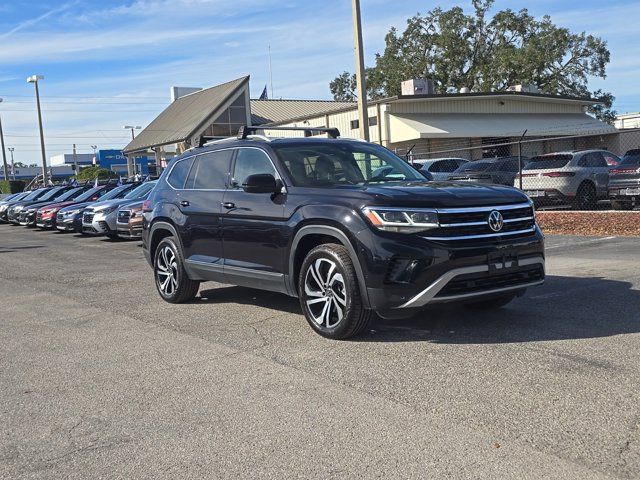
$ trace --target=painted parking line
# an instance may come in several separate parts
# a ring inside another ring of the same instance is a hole
[[[619,237],[615,236],[608,236],[610,237],[605,237],[588,240],[583,241],[574,243],[568,243],[559,245],[547,246],[546,245],[545,250],[551,250],[559,248],[572,247],[587,245],[598,243],[605,241],[616,239]]]

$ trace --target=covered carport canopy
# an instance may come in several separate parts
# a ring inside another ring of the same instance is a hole
[[[586,114],[460,114],[456,113],[434,114],[396,114],[390,114],[390,119],[392,142],[398,142],[430,138],[468,138],[491,137],[520,137],[526,130],[526,137],[536,137],[574,135],[596,135],[617,133],[615,127],[602,122]]]

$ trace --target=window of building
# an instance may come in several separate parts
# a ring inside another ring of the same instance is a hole
[[[197,157],[186,182],[186,188],[195,189],[222,189],[226,188],[226,181],[230,166],[230,162],[232,155],[232,150],[224,150],[205,153]]]
[[[240,95],[226,110],[219,115],[204,133],[205,136],[220,137],[235,136],[241,126],[246,124],[246,105],[244,95]]]
[[[353,120],[351,121],[350,122],[350,126],[352,130],[357,129],[359,129],[359,120]]]
[[[240,148],[237,152],[233,176],[234,182],[237,186],[241,186],[250,175],[257,174],[270,174],[277,176],[276,171],[270,159],[264,151],[254,148]]]
[[[375,126],[378,124],[378,120],[377,116],[372,116],[374,117],[369,117],[368,120],[369,126]]]

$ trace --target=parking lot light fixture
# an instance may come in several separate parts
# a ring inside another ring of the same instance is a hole
[[[39,92],[38,82],[44,79],[44,76],[40,75],[32,75],[27,78],[27,83],[33,83],[35,87],[36,100],[38,117],[39,128],[41,147],[42,161],[42,165],[43,185],[48,185],[48,176],[46,159],[45,146],[43,131],[42,117],[41,110]]]
[[[3,134],[1,118],[0,119],[0,145],[2,149],[3,166],[4,170],[4,180],[9,180],[9,173],[5,149],[4,138]],[[2,102],[2,98],[0,98],[0,102]]]
[[[127,155],[127,163],[128,177],[131,178],[134,174],[135,176],[135,166],[133,161],[133,157],[129,155]],[[125,125],[122,127],[131,131],[131,135],[132,141],[135,139],[135,135],[134,130],[139,130],[143,127],[139,126]]]

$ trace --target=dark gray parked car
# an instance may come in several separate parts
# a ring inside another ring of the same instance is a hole
[[[490,158],[469,162],[464,164],[448,177],[448,180],[455,181],[462,181],[487,184],[495,184],[513,186],[515,178],[517,177],[519,170],[519,161],[517,156],[510,156],[506,157]],[[523,168],[529,160],[527,157],[522,157]]]

